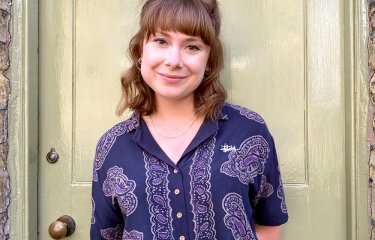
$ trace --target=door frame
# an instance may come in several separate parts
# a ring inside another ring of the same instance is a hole
[[[11,186],[10,203],[10,238],[24,240],[28,239],[33,240],[38,238],[38,188],[38,89],[38,0],[12,0],[11,19],[12,23],[11,36],[10,64],[11,78],[11,94],[9,104],[8,132],[9,138],[9,147],[8,162]]]
[[[368,164],[369,154],[369,150],[367,138],[367,132],[369,97],[368,84],[368,50],[367,46],[368,38],[368,5],[367,0],[343,0],[343,14],[350,17],[342,17],[343,21],[342,29],[344,36],[344,61],[343,66],[344,70],[345,94],[345,143],[346,149],[345,154],[346,168],[347,234],[348,239],[359,240],[366,239],[370,239],[369,230],[368,195],[368,185],[369,169]]]
[[[38,0],[12,0],[12,31],[11,54],[11,92],[9,108],[9,152],[8,159],[11,182],[10,227],[10,239],[37,239],[38,207],[38,161],[43,153],[38,154],[38,126],[38,109]],[[347,237],[353,240],[369,239],[368,195],[368,167],[367,126],[368,89],[367,64],[368,60],[367,45],[368,29],[367,0],[344,0],[340,9],[342,17],[342,29],[344,36],[344,52],[345,56],[343,66],[345,73],[345,145],[346,175],[347,229]]]

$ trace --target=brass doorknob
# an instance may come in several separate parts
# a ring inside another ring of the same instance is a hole
[[[67,215],[63,215],[55,221],[50,224],[48,229],[49,233],[50,236],[54,239],[61,239],[65,237],[67,237],[73,234],[75,230],[75,222],[73,218]]]

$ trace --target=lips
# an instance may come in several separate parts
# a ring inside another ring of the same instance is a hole
[[[185,78],[185,76],[178,75],[168,74],[162,73],[158,73],[165,81],[170,82],[176,82]]]

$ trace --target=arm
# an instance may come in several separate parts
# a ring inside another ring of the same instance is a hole
[[[281,226],[264,226],[256,224],[255,226],[256,232],[256,234],[259,240],[279,240],[281,235]]]
[[[99,188],[101,182],[93,182],[92,195],[92,216],[90,230],[90,239],[94,240],[110,239],[112,240],[121,238],[123,231],[124,223],[122,214],[116,199],[112,203],[112,198],[105,196],[101,188]]]
[[[265,129],[264,138],[267,142],[269,147],[268,149],[269,153],[265,164],[263,173],[258,175],[254,180],[254,184],[250,184],[249,198],[254,206],[254,210],[255,230],[259,240],[281,240],[281,234],[282,224],[286,223],[288,219],[288,215],[285,201],[285,197],[280,172],[277,155],[273,138],[268,131],[268,129]]]
[[[106,186],[105,184],[114,179],[108,179],[108,172],[109,170],[102,167],[98,168],[96,164],[103,151],[101,142],[99,142],[97,146],[96,154],[94,162],[94,169],[92,185],[92,214],[90,230],[90,239],[94,240],[115,239],[120,239],[122,235],[124,223],[122,212],[119,206],[117,198],[113,188]]]

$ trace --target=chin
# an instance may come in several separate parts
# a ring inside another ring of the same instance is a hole
[[[167,99],[173,101],[181,101],[187,99],[189,95],[173,94],[166,94],[164,95],[160,95],[162,98]]]

